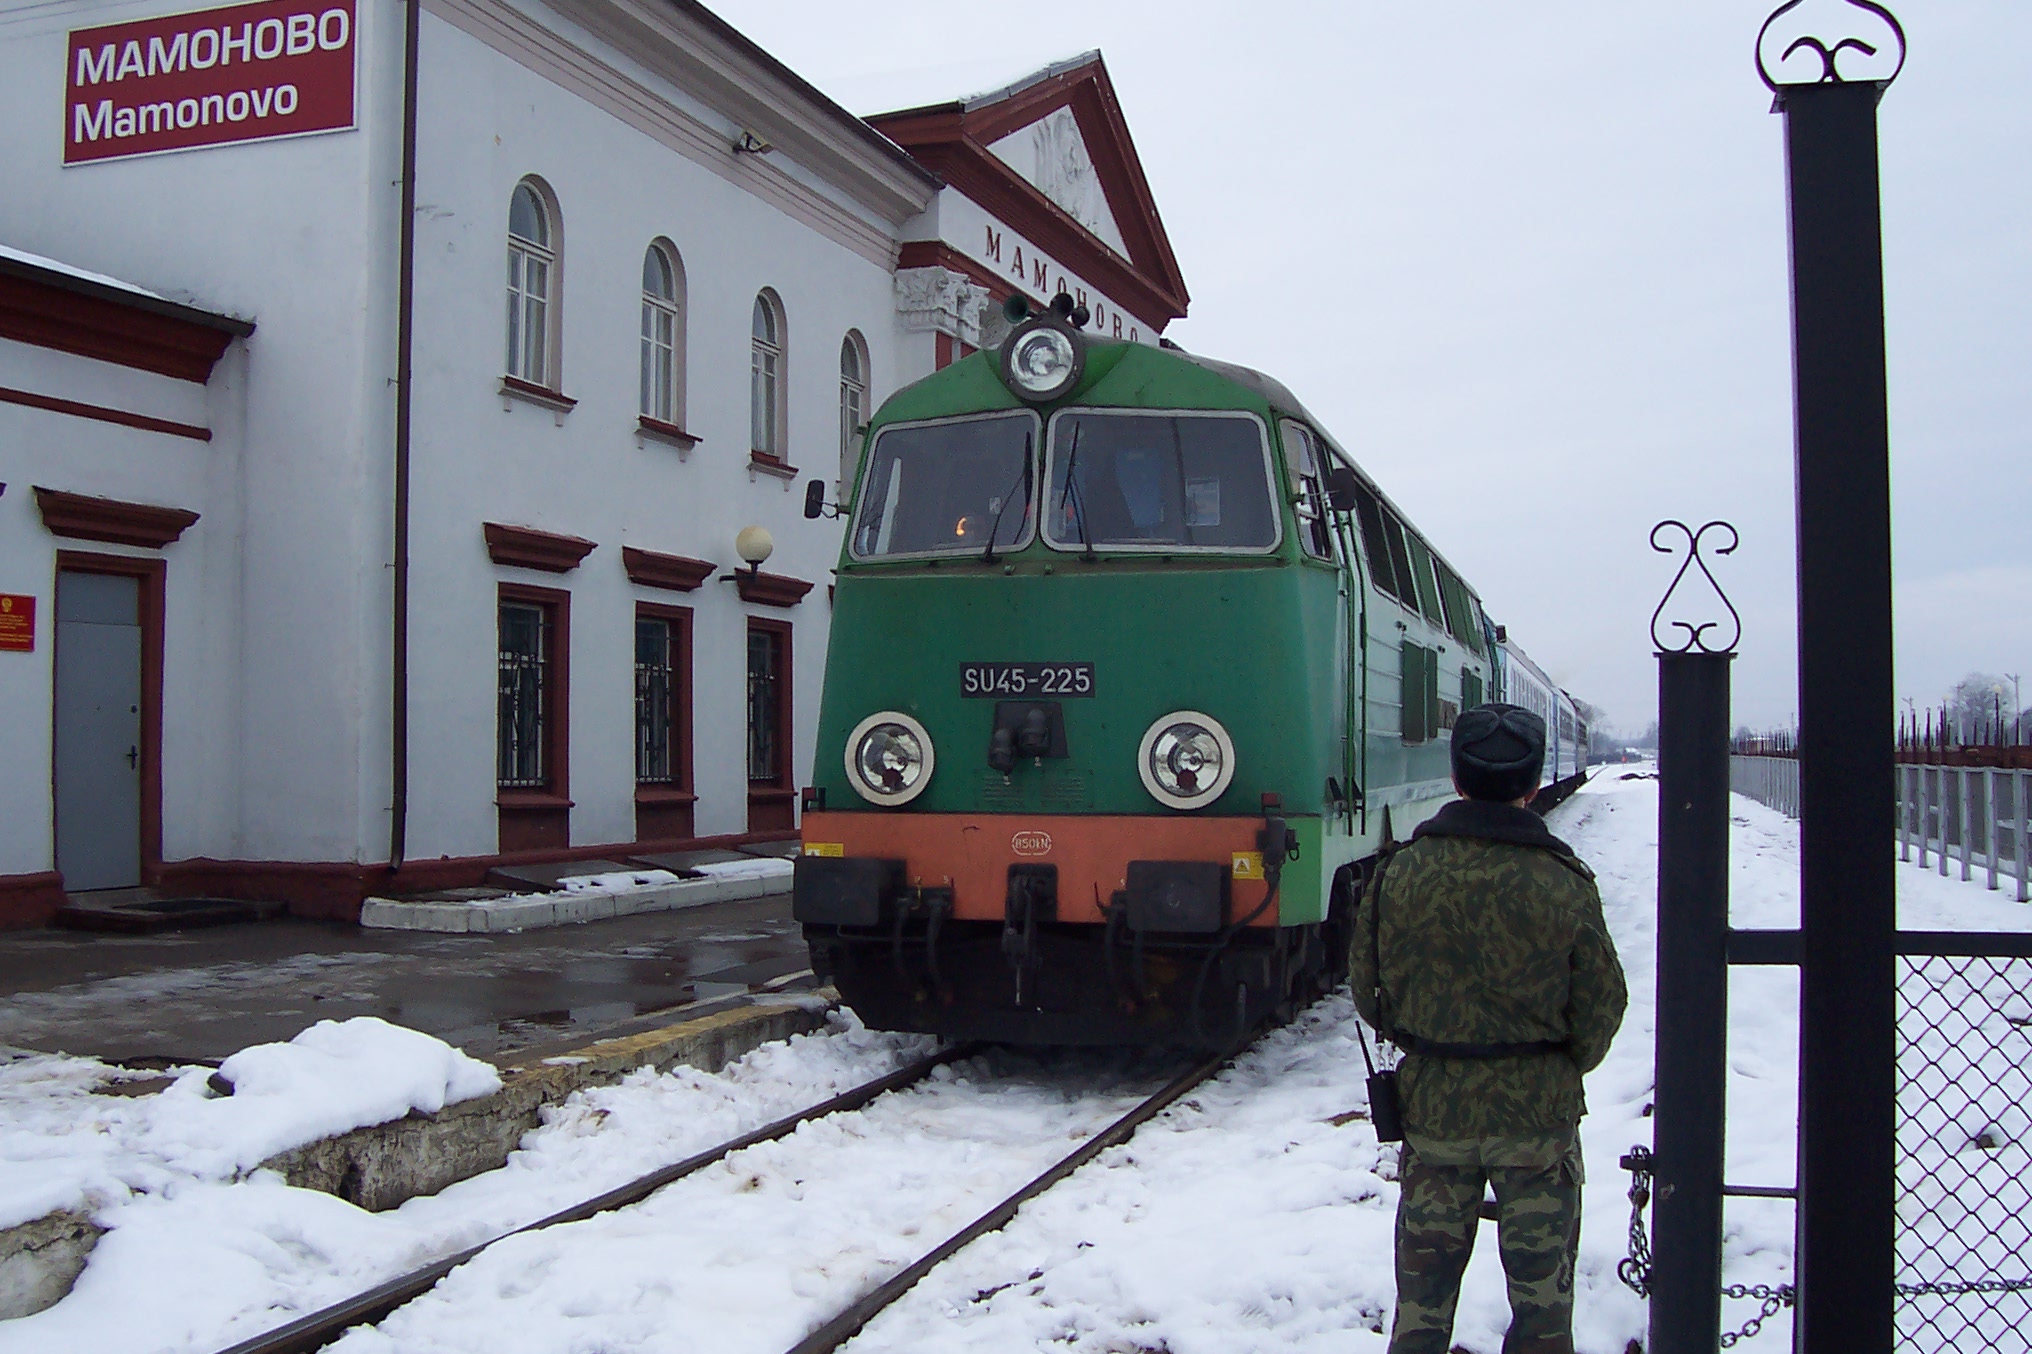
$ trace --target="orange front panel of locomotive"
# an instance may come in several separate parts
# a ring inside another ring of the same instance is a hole
[[[802,838],[806,854],[902,859],[911,885],[953,887],[956,920],[1001,921],[1005,912],[1009,865],[1046,864],[1057,866],[1057,921],[1098,924],[1105,922],[1097,904],[1126,886],[1127,864],[1133,860],[1218,862],[1231,872],[1231,917],[1247,917],[1263,900],[1267,889],[1256,844],[1261,818],[1202,818],[1145,816],[926,814],[811,811],[803,815]],[[1266,908],[1254,925],[1276,926],[1277,910]]]

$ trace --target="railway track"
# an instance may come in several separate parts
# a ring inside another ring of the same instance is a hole
[[[972,1056],[982,1046],[971,1042],[940,1051],[791,1116],[773,1122],[542,1219],[388,1281],[351,1298],[234,1345],[220,1354],[315,1354],[355,1326],[376,1324],[404,1305],[430,1291],[445,1276],[506,1239],[564,1223],[581,1221],[641,1202],[660,1189],[744,1149],[784,1137],[805,1123],[864,1107],[878,1097],[926,1079],[937,1067]],[[1220,1070],[1240,1047],[1206,1057],[1178,1075],[910,1265],[868,1291],[792,1347],[787,1354],[827,1354],[854,1337],[877,1314],[906,1293],[931,1270],[975,1240],[1008,1224],[1024,1203],[1058,1184],[1108,1148],[1127,1141],[1142,1125]]]

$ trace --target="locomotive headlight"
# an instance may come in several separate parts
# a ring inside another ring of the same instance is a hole
[[[1070,391],[1080,378],[1084,363],[1083,346],[1052,317],[1038,317],[1015,329],[1002,348],[1003,379],[1013,392],[1025,400],[1037,402],[1052,400]]]
[[[1198,711],[1178,711],[1160,718],[1144,733],[1138,753],[1138,769],[1146,789],[1161,803],[1177,809],[1196,809],[1212,802],[1224,792],[1233,778],[1237,758],[1231,737],[1218,721]]]
[[[922,724],[902,712],[886,711],[872,715],[857,724],[846,742],[845,767],[850,784],[863,798],[882,806],[896,806],[909,802],[922,792],[933,774],[935,758],[932,741]]]

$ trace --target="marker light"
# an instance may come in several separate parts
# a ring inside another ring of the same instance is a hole
[[[885,711],[867,717],[857,725],[846,742],[845,767],[850,784],[865,800],[891,808],[909,802],[924,790],[934,770],[935,757],[931,739],[922,724],[902,712]]]
[[[1138,754],[1138,769],[1146,789],[1161,803],[1176,809],[1197,809],[1215,801],[1226,789],[1233,778],[1236,761],[1234,746],[1225,728],[1210,716],[1196,711],[1178,711],[1158,719],[1143,736]]]
[[[1038,317],[1017,328],[1002,347],[1003,378],[1012,391],[1025,400],[1039,402],[1055,399],[1071,390],[1080,378],[1084,363],[1083,346],[1052,317]]]

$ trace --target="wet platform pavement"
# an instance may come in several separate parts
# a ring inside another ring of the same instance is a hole
[[[807,953],[787,894],[496,936],[368,930],[346,924],[284,919],[140,936],[42,930],[0,933],[0,1045],[134,1063],[216,1061],[250,1044],[286,1040],[316,1021],[370,1014],[429,1033],[491,1062],[525,1049],[609,1035],[652,1013],[769,987],[806,985]]]

